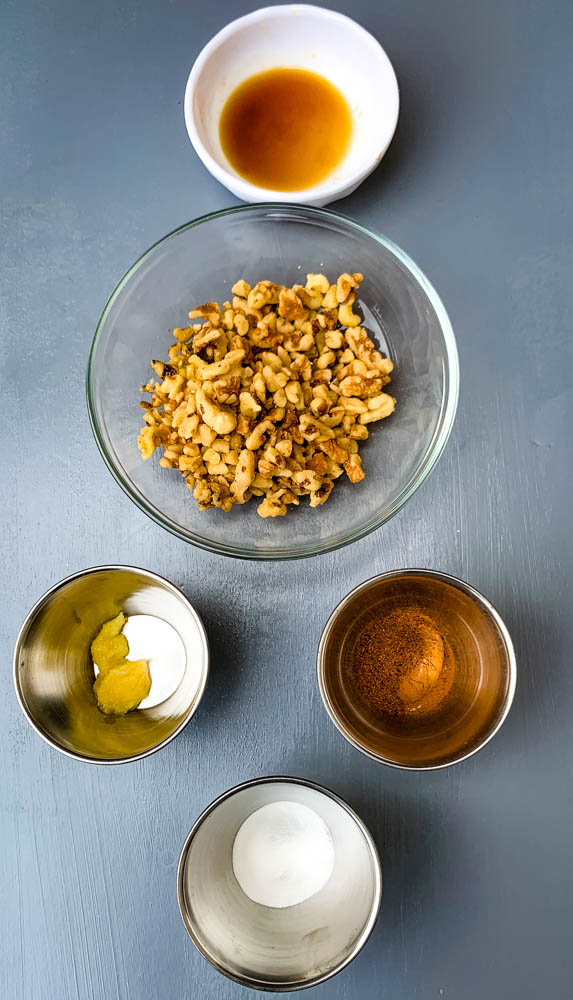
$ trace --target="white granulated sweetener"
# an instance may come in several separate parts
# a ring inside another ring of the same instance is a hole
[[[232,859],[234,874],[242,890],[254,902],[273,908],[283,908],[302,903],[320,890],[331,876],[334,864],[334,848],[330,832],[321,817],[309,807],[293,801],[275,801],[255,810],[243,823],[236,834],[233,846]]]

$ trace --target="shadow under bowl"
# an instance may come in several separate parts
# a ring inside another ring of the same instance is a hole
[[[463,581],[436,571],[410,569],[386,573],[367,581],[348,594],[334,611],[324,629],[318,650],[318,681],[324,704],[332,721],[351,744],[367,755],[385,764],[408,769],[435,769],[462,761],[482,748],[501,727],[511,707],[516,685],[516,659],[510,635],[497,611],[479,592]],[[395,609],[413,608],[431,618],[450,649],[453,660],[453,681],[449,692],[431,712],[407,715],[376,712],[359,696],[354,679],[354,653],[358,636],[367,624]]]

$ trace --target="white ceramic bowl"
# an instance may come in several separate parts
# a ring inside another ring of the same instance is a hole
[[[399,95],[396,77],[388,57],[376,39],[350,18],[336,12],[309,5],[287,5],[260,9],[232,22],[219,32],[201,51],[189,75],[184,100],[185,120],[190,139],[198,155],[212,175],[243,201],[256,202],[276,200],[322,206],[351,193],[380,162],[393,136],[398,119]],[[329,80],[345,95],[353,116],[353,135],[347,154],[325,181],[306,190],[286,192],[258,187],[240,176],[226,159],[219,140],[219,122],[222,109],[228,97],[241,82],[252,75],[277,67],[301,68],[315,72]]]

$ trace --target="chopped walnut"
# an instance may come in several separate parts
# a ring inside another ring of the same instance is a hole
[[[327,501],[336,479],[345,473],[353,484],[365,478],[357,448],[370,435],[367,425],[391,415],[396,401],[382,389],[390,382],[393,363],[379,352],[353,309],[363,275],[344,273],[332,285],[324,274],[307,274],[306,286],[283,287],[265,279],[252,286],[242,279],[232,286],[232,302],[208,302],[188,312],[195,325],[173,330],[175,342],[168,352],[169,362],[151,361],[155,376],[141,390],[151,395],[151,402],[142,401],[145,423],[137,442],[143,459],[149,459],[158,448],[162,448],[161,467],[179,470],[202,511],[215,507],[226,511],[255,497],[262,498],[257,509],[262,518],[282,516],[305,495],[313,508]]]

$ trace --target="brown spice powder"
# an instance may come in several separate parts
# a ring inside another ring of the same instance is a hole
[[[357,693],[369,708],[375,712],[393,715],[424,714],[438,707],[453,685],[454,661],[451,649],[431,618],[416,608],[393,609],[387,614],[369,621],[359,633],[353,650],[352,673]]]

